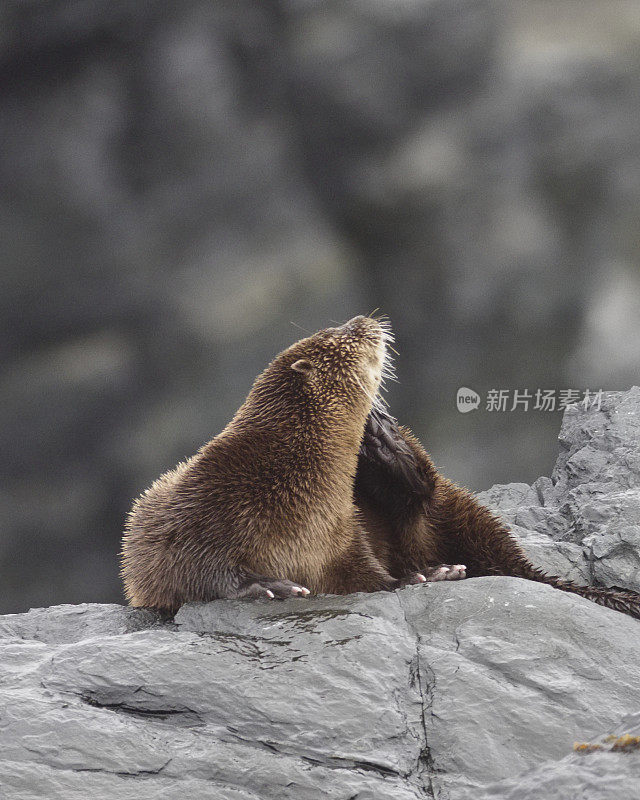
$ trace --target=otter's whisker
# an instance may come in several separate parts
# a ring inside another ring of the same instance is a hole
[[[372,407],[379,411],[383,411],[388,404],[384,398],[380,394],[372,395],[365,387],[358,376],[354,375],[355,380],[365,395],[370,401],[372,403]]]

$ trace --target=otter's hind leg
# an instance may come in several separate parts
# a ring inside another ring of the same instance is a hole
[[[530,566],[523,551],[504,524],[488,509],[480,504],[470,492],[446,480],[441,478],[435,493],[432,512],[437,522],[440,534],[447,542],[451,550],[459,559],[467,564],[469,577],[496,575],[508,575],[525,578],[526,565]]]
[[[351,545],[342,553],[325,566],[321,580],[321,591],[333,594],[347,594],[358,592],[389,591],[398,587],[399,581],[392,576],[375,553],[364,530],[359,524],[355,523]]]
[[[457,549],[468,560],[470,576],[495,575],[512,576],[546,584],[563,591],[579,595],[596,603],[640,619],[640,593],[600,587],[582,586],[556,576],[548,575],[531,563],[506,526],[486,508],[480,504],[466,491],[444,482],[444,499],[441,505],[443,528],[456,544]]]

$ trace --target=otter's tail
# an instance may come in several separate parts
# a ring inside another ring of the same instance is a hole
[[[604,588],[580,586],[570,581],[554,576],[547,575],[541,570],[526,562],[521,562],[513,576],[547,584],[564,591],[576,594],[601,605],[640,619],[640,594],[630,591],[622,591]]]

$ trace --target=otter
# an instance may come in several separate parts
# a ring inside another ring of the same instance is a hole
[[[152,607],[170,614],[186,601],[250,597],[280,598],[315,593],[371,592],[427,579],[423,574],[393,576],[376,555],[353,499],[353,487],[364,428],[385,371],[390,333],[385,323],[361,315],[338,327],[328,328],[298,342],[276,357],[256,380],[245,401],[225,429],[194,456],[159,478],[134,504],[127,521],[122,550],[122,578],[130,605]]]
[[[530,563],[505,525],[468,492],[440,476],[421,444],[384,409],[378,391],[391,366],[388,345],[393,338],[388,320],[359,316],[340,326],[325,329],[294,344],[274,359],[256,380],[244,403],[226,428],[192,457],[164,475],[136,500],[126,522],[122,551],[122,574],[128,603],[172,614],[185,602],[221,598],[281,598],[319,593],[341,594],[390,590],[409,584],[486,575],[509,575],[547,583],[640,618],[640,595],[582,586],[545,574]]]
[[[505,524],[469,492],[440,475],[423,447],[413,435],[380,406],[371,411],[360,448],[354,493],[358,506],[363,510],[367,527],[377,539],[389,542],[390,572],[399,564],[404,571],[416,566],[454,559],[465,562],[466,578],[497,575],[517,577],[547,584],[640,619],[640,594],[630,591],[578,585],[568,580],[546,574],[531,563]]]

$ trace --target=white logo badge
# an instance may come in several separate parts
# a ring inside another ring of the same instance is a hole
[[[457,392],[456,400],[458,412],[466,413],[479,408],[480,401],[480,396],[476,392],[469,388],[465,387],[460,387]]]

